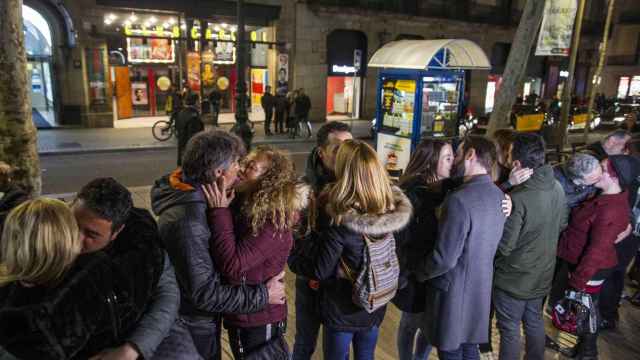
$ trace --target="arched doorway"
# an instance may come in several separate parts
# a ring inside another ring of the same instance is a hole
[[[328,120],[342,120],[346,118],[359,118],[363,96],[363,82],[366,74],[367,54],[367,37],[363,32],[351,30],[333,30],[327,37],[327,60],[328,66],[326,111]]]
[[[29,6],[23,4],[23,28],[25,39],[25,45],[27,56],[27,75],[32,103],[33,121],[37,128],[48,128],[55,127],[58,123],[56,117],[56,95],[54,91],[53,62],[53,39],[51,26],[42,14]]]

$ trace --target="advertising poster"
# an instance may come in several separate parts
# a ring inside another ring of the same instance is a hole
[[[232,42],[217,42],[215,48],[215,56],[214,63],[219,64],[231,64],[235,63],[235,44]]]
[[[105,50],[101,48],[87,48],[85,51],[85,59],[87,74],[89,81],[89,98],[92,105],[103,104],[106,102],[106,89],[104,56]]]
[[[146,83],[140,82],[135,82],[131,84],[132,92],[132,101],[133,105],[148,105],[148,96],[147,87]]]
[[[382,102],[382,108],[383,126],[389,129],[394,129],[397,135],[407,136],[411,136],[413,127],[414,112],[416,85],[415,80],[387,80],[383,83]]]
[[[173,50],[171,45],[171,41],[167,39],[150,39],[151,47],[151,60],[156,60],[172,62],[173,60]]]
[[[187,55],[187,79],[189,88],[193,91],[198,92],[200,91],[200,58],[198,52],[189,52]]]
[[[546,0],[544,14],[538,40],[536,51],[536,56],[569,56],[575,18],[577,10],[577,0]]]
[[[377,152],[380,160],[389,173],[390,177],[399,177],[405,170],[409,163],[411,148],[411,140],[407,138],[383,133],[378,133],[377,144]]]
[[[280,53],[282,54],[278,54],[278,58],[277,69],[278,69],[277,76],[277,81],[276,92],[278,93],[285,94],[289,91],[288,86],[289,69],[288,54]]]

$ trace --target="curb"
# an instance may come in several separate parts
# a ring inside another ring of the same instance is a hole
[[[167,145],[137,146],[111,147],[107,148],[79,149],[63,149],[39,151],[38,155],[42,157],[61,155],[95,154],[104,153],[127,152],[150,151],[173,149],[177,149],[177,145],[173,144]],[[261,140],[252,142],[252,145],[283,144],[298,143],[315,143],[316,140],[313,137],[308,139],[287,139]]]

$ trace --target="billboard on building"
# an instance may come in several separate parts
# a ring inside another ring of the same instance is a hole
[[[574,25],[577,9],[577,0],[546,0],[544,14],[538,40],[536,51],[536,56],[569,56]]]

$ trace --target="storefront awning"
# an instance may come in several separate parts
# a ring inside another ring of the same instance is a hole
[[[487,70],[491,68],[490,62],[482,49],[472,41],[463,39],[442,39],[440,40],[402,40],[389,43],[377,50],[369,62],[369,67],[426,70],[427,69],[478,69]]]

